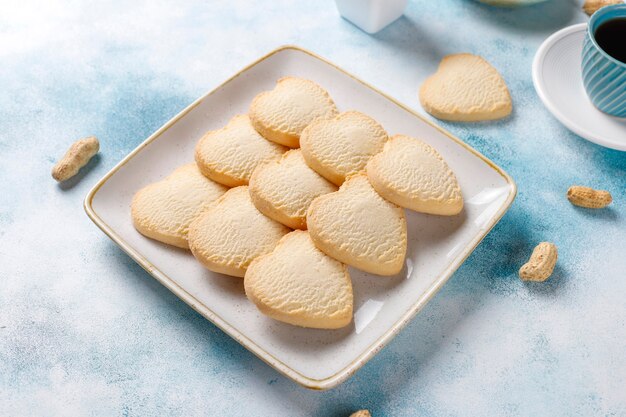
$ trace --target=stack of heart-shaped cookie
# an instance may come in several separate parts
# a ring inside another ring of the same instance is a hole
[[[454,215],[462,211],[463,199],[455,176],[436,150],[424,142],[402,135],[390,137],[381,125],[367,115],[354,111],[339,113],[327,91],[310,80],[287,77],[279,79],[273,90],[260,93],[253,99],[248,115],[234,116],[225,127],[205,134],[196,145],[195,163],[181,167],[168,177],[137,192],[131,206],[133,222],[140,233],[165,243],[189,249],[204,266],[212,271],[244,278],[245,293],[261,312],[277,320],[305,327],[333,329],[348,325],[352,321],[353,295],[348,265],[377,275],[394,275],[402,271],[407,248],[407,229],[404,208],[431,214]]]

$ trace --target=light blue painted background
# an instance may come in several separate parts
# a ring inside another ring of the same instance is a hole
[[[467,0],[412,0],[404,18],[372,37],[339,18],[331,1],[199,1],[175,2],[111,0],[92,4],[57,0],[44,2],[1,2],[0,28],[0,416],[50,416],[54,415],[137,416],[243,415],[256,416],[345,416],[359,408],[370,408],[376,416],[626,416],[626,154],[595,146],[566,131],[544,108],[532,88],[531,59],[542,40],[555,30],[586,19],[577,1],[557,0],[528,9],[498,10]],[[499,69],[511,89],[515,111],[509,119],[491,124],[443,125],[507,170],[516,180],[520,191],[512,209],[420,315],[386,348],[350,380],[329,392],[310,392],[286,380],[176,298],[126,256],[86,218],[81,201],[90,187],[130,150],[190,102],[269,50],[286,43],[294,43],[319,53],[420,111],[415,91],[443,55],[456,52],[479,53]],[[101,156],[79,182],[63,190],[50,179],[50,167],[74,138],[93,134],[102,140]],[[545,239],[556,242],[561,253],[555,274],[546,284],[523,284],[515,274],[535,244]],[[571,206],[563,195],[574,182],[609,189],[616,199],[611,209],[593,212]]]

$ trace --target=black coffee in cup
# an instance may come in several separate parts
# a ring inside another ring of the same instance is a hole
[[[600,48],[612,57],[621,62],[626,63],[626,18],[615,18],[602,23],[596,30],[594,34],[595,39]]]

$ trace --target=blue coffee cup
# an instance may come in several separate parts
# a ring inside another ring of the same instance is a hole
[[[626,19],[626,4],[619,4],[602,8],[593,14],[589,22],[583,45],[582,58],[582,76],[585,89],[593,105],[601,111],[614,117],[626,117],[626,64],[610,56],[596,43],[595,33],[599,26],[610,20],[618,18]]]

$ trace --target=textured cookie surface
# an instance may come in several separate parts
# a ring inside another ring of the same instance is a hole
[[[443,120],[458,121],[475,121],[499,119],[511,114],[512,108],[511,98],[505,82],[496,69],[481,57],[469,54],[457,54],[444,57],[435,73],[424,82],[420,90],[420,101],[424,109],[433,116]]]
[[[139,232],[148,237],[177,247],[188,248],[187,238],[189,226],[196,217],[204,211],[228,189],[222,185],[214,182],[202,175],[195,164],[191,163],[178,168],[166,178],[143,188],[136,193],[131,204],[131,214],[134,226]]]
[[[280,321],[304,327],[334,329],[346,326],[352,321],[353,297],[351,280],[346,266],[340,262],[327,256],[316,247],[306,231],[293,231],[283,237],[272,252],[255,259],[251,264],[245,274],[244,284],[247,297],[266,315]]]
[[[463,200],[460,188],[454,174],[438,152],[431,146],[419,140],[403,135],[395,135],[386,143],[382,152],[372,158],[367,165],[367,175],[374,189],[384,198],[402,207],[425,213],[444,215],[456,215],[463,209]]]
[[[306,212],[313,199],[321,195],[336,191],[337,187],[327,181],[309,167],[305,162],[300,149],[296,149],[286,152],[281,159],[259,166],[254,172],[250,181],[249,189],[252,200],[258,210],[267,216],[293,229],[306,229]]]
[[[328,255],[342,262],[371,273],[382,275],[392,275],[401,271],[403,265],[407,246],[407,228],[404,210],[380,197],[369,183],[366,175],[361,173],[348,178],[337,192],[318,197],[311,203],[307,215],[308,230],[316,246]]]
[[[288,149],[265,139],[253,128],[248,115],[239,115],[232,118],[224,128],[206,133],[200,140],[196,146],[195,153],[196,162],[202,173],[209,178],[222,184],[232,187],[247,185],[254,170],[258,165],[280,157]]]
[[[281,238],[291,230],[286,227],[261,214],[252,203],[247,186],[241,186],[229,190],[191,224],[189,231],[189,246],[194,256],[207,268],[212,271],[229,275],[243,277],[248,266],[252,260],[259,256],[270,252]]]
[[[388,137],[386,132],[381,125],[367,115],[354,111],[347,111],[327,120],[318,120],[310,124],[303,132],[300,139],[301,148],[307,164],[325,178],[337,185],[341,185],[347,177],[365,169],[366,164],[371,157],[381,151]]]
[[[255,129],[261,133],[264,137],[277,143],[294,148],[299,147],[299,137],[304,128],[314,120],[318,118],[329,118],[334,116],[337,112],[335,105],[327,92],[317,84],[309,80],[291,77],[285,77],[278,80],[275,89],[258,94],[254,99],[251,105],[249,114]]]

